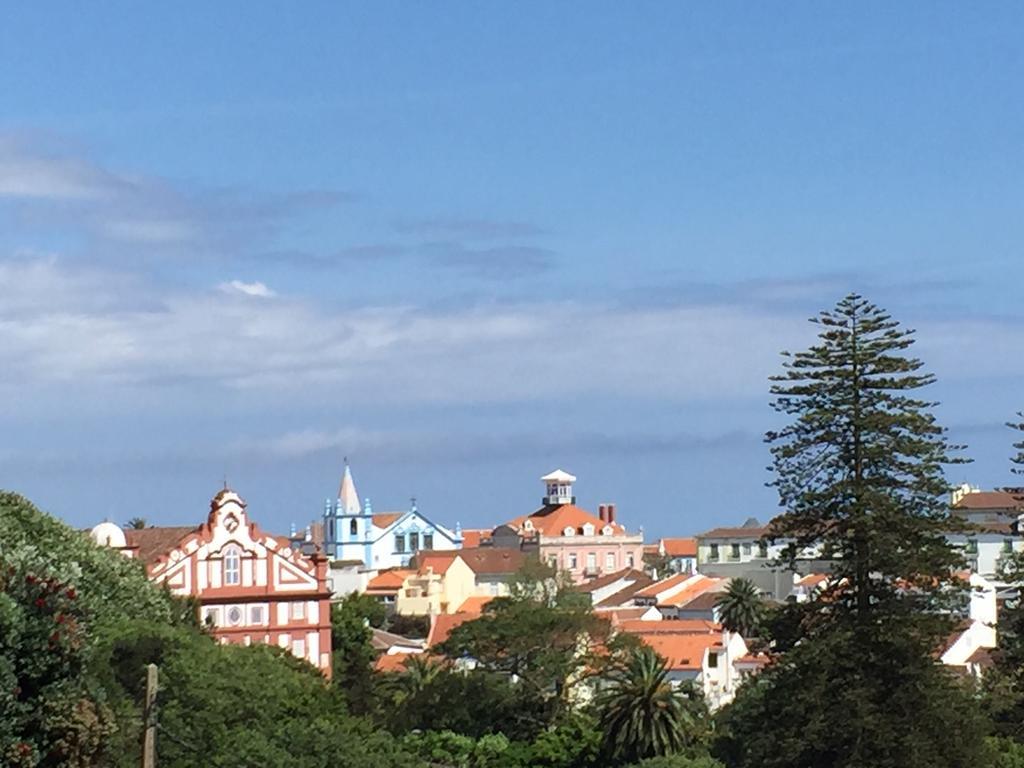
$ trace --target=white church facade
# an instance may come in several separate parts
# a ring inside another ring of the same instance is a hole
[[[409,511],[374,513],[369,498],[360,503],[350,466],[346,463],[337,498],[326,500],[323,515],[323,546],[329,557],[336,561],[363,563],[363,569],[376,571],[407,566],[417,551],[452,550],[461,548],[462,536],[458,525],[452,530],[436,523],[421,513],[413,501]]]

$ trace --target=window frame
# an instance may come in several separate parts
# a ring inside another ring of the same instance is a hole
[[[222,574],[224,586],[237,586],[241,584],[241,552],[239,546],[232,544],[225,547],[222,557]]]

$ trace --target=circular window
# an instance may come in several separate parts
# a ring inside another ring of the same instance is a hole
[[[242,610],[237,606],[233,606],[227,610],[227,616],[229,624],[234,625],[240,624],[242,620]]]

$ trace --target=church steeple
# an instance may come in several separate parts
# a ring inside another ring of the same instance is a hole
[[[338,500],[338,513],[345,515],[359,515],[361,510],[361,505],[349,465],[346,458],[343,476],[339,487]]]

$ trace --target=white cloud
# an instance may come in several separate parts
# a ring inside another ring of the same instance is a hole
[[[276,296],[276,293],[261,282],[257,281],[249,283],[236,279],[218,286],[221,291],[225,293],[241,294],[252,297],[269,298]]]

